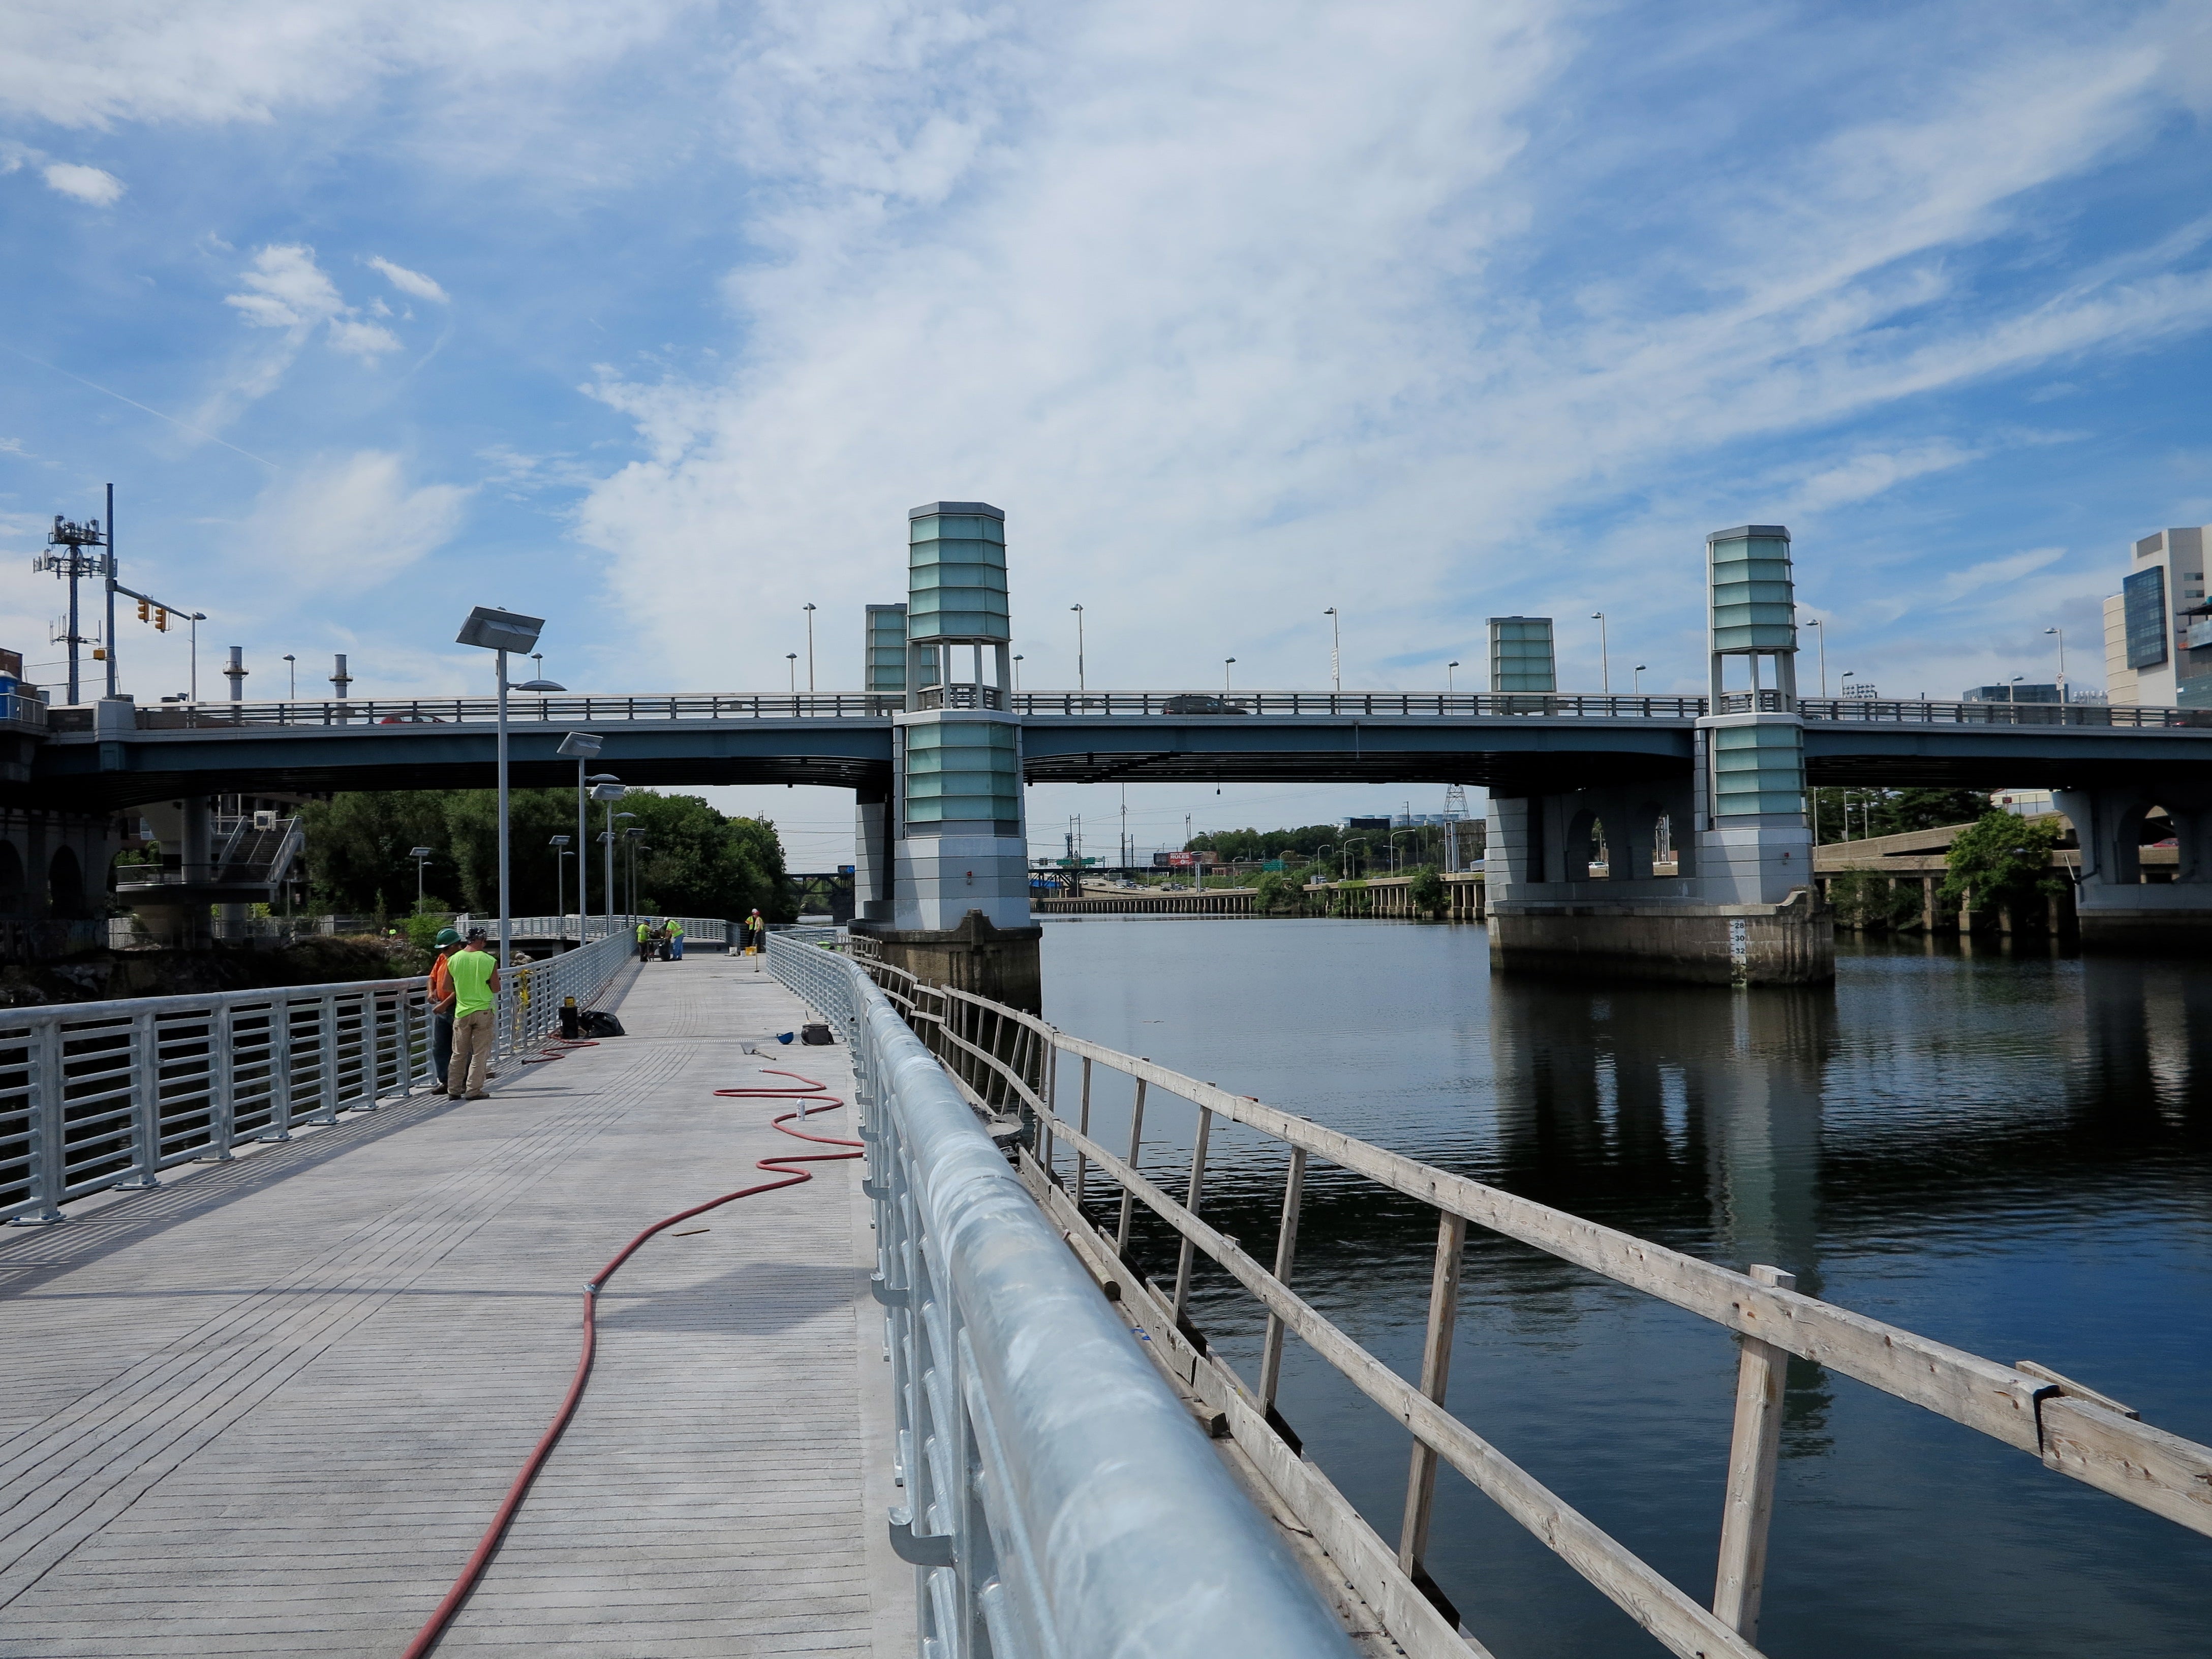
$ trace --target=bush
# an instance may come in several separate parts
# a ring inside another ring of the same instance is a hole
[[[2064,889],[2063,879],[2052,872],[2051,855],[2063,832],[2056,817],[2033,823],[1998,809],[1985,813],[1955,839],[1946,860],[1948,872],[1940,894],[1946,903],[1955,907],[1963,900],[1973,913],[1985,913],[1998,905],[2059,894]]]
[[[1446,890],[1439,872],[1432,866],[1424,866],[1413,872],[1408,890],[1410,902],[1415,909],[1434,915],[1443,908],[1446,902]]]
[[[1303,879],[1280,872],[1267,872],[1259,876],[1255,884],[1254,909],[1256,914],[1273,915],[1299,912],[1304,907],[1304,890]]]

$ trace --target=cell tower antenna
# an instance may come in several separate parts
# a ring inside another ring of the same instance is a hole
[[[85,577],[112,578],[115,574],[106,534],[98,519],[79,525],[56,514],[48,538],[48,550],[34,558],[33,568],[65,577],[69,584],[69,611],[64,639],[68,646],[67,702],[72,705],[81,702],[80,647],[93,641],[81,633],[79,581]]]

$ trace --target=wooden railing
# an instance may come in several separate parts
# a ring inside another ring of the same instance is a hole
[[[1796,1291],[1790,1273],[1763,1263],[1740,1273],[1423,1163],[1143,1060],[1066,1034],[1038,1018],[956,989],[926,986],[860,950],[855,953],[980,1109],[1029,1120],[1036,1143],[1019,1155],[1033,1192],[1143,1330],[1157,1358],[1205,1399],[1415,1659],[1475,1651],[1423,1568],[1439,1462],[1460,1472],[1676,1655],[1753,1656],[1776,1476],[1785,1358],[1795,1354],[1991,1437],[2069,1476],[2197,1532],[2212,1536],[2212,1449],[2144,1424],[2125,1406],[2030,1360],[2007,1366]],[[1713,1322],[1741,1340],[1723,1528],[1711,1605],[1695,1601],[1444,1409],[1462,1253],[1470,1224],[1519,1242]],[[1435,1209],[1437,1243],[1419,1381],[1402,1379],[1291,1289],[1304,1183],[1309,1160],[1322,1159]],[[1315,1466],[1302,1459],[1275,1406],[1285,1336],[1296,1335],[1415,1437],[1396,1548],[1373,1532]],[[1217,1117],[1246,1127],[1289,1149],[1279,1231],[1270,1262],[1201,1218],[1210,1132]],[[1268,1316],[1256,1375],[1247,1379],[1212,1352],[1188,1318],[1193,1264],[1200,1252],[1237,1279]],[[1164,1096],[1196,1113],[1182,1196],[1139,1170],[1147,1115]],[[1172,1290],[1152,1285],[1128,1267],[1132,1220],[1140,1203],[1181,1238]],[[1127,1147],[1109,1149],[1091,1133],[1094,1075],[1103,1068],[1133,1079],[1134,1104]],[[1061,1060],[1077,1062],[1073,1117],[1060,1107]],[[1089,1207],[1094,1176],[1109,1183],[1105,1223]]]

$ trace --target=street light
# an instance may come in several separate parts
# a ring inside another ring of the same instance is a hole
[[[410,855],[417,865],[418,888],[416,914],[422,914],[424,903],[424,865],[434,854],[434,849],[428,847],[416,847],[410,849]]]
[[[1819,629],[1819,651],[1820,672],[1822,699],[1826,700],[1829,695],[1827,675],[1825,659],[1826,631],[1823,622],[1818,618],[1808,619],[1804,626]]]
[[[809,691],[811,696],[816,690],[816,677],[814,641],[814,613],[817,608],[813,603],[810,602],[804,605],[803,608],[805,617],[807,643],[807,659],[809,669]]]
[[[798,653],[787,653],[787,659],[790,679],[790,690],[793,696],[796,697],[796,664]]]
[[[1640,664],[1634,666],[1632,678],[1632,695],[1640,695],[1640,673],[1647,671],[1648,665]]]
[[[1332,621],[1332,647],[1331,667],[1333,693],[1341,693],[1340,669],[1340,621],[1337,609],[1331,605],[1324,612]]]
[[[1017,694],[1019,690],[1019,665],[1024,659],[1023,653],[1015,653],[1012,659],[1013,665],[1013,690]]]
[[[569,855],[570,837],[565,834],[550,837],[548,845],[556,851],[556,923],[565,934],[565,861]],[[580,859],[580,874],[581,868],[580,848],[577,854]]]
[[[588,916],[586,847],[588,843],[586,764],[597,757],[604,741],[599,735],[581,732],[567,732],[556,750],[561,757],[575,759],[578,763],[576,854],[579,860],[579,892],[580,945],[586,941],[583,937]]]
[[[1455,689],[1454,672],[1461,664],[1457,659],[1447,662],[1448,696],[1455,694]]]
[[[1592,613],[1592,618],[1601,623],[1601,692],[1609,694],[1609,647],[1607,641],[1606,613],[1601,612]]]
[[[1084,605],[1077,604],[1070,606],[1077,619],[1079,637],[1078,647],[1078,678],[1079,693],[1086,690],[1084,630]]]
[[[2059,693],[2059,700],[2062,705],[2066,702],[2066,678],[2063,631],[2063,628],[2054,627],[2043,630],[2047,635],[2057,636],[2057,687]]]
[[[296,657],[292,653],[286,653],[283,659],[287,663],[289,678],[289,689],[287,700],[296,701]]]
[[[642,838],[646,832],[644,827],[633,824],[624,830],[623,836],[628,854],[629,915],[634,923],[639,916],[636,872],[636,857],[643,844]]]
[[[474,607],[457,636],[457,642],[495,652],[498,697],[496,752],[499,930],[499,965],[504,969],[511,965],[512,921],[510,911],[510,854],[507,723],[507,659],[510,653],[526,654],[535,647],[544,620],[489,607]]]
[[[1224,696],[1228,693],[1231,688],[1231,669],[1237,659],[1233,657],[1224,658]]]
[[[597,775],[588,781],[592,784],[591,799],[605,803],[606,814],[605,828],[599,838],[603,846],[603,911],[609,935],[614,931],[613,830],[614,819],[613,804],[627,793],[624,787],[610,775]]]

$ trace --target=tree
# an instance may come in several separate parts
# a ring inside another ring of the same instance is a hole
[[[1301,879],[1279,872],[1269,872],[1260,874],[1254,884],[1254,908],[1256,913],[1270,915],[1302,910],[1304,903],[1304,886]]]
[[[1901,833],[1972,823],[1990,808],[1987,793],[1969,789],[1922,787],[1892,790],[1830,787],[1812,790],[1809,805],[1822,844],[1844,841],[1847,824],[1852,839]]]
[[[2051,853],[2063,832],[2053,818],[2032,823],[2014,814],[1997,810],[1988,811],[1955,838],[1946,860],[1948,872],[1940,893],[1946,902],[1955,906],[1963,901],[1973,912],[1984,913],[2000,903],[2012,904],[2033,897],[2053,896],[2063,890],[2063,879],[2051,872]]]
[[[1440,874],[1433,866],[1424,866],[1413,872],[1408,888],[1409,900],[1414,908],[1432,915],[1443,908],[1446,900],[1445,888]]]

